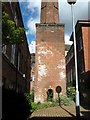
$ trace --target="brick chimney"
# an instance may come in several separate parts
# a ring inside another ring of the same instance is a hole
[[[48,0],[50,1],[48,2],[42,2],[46,0],[42,0],[41,9],[41,18],[40,22],[43,23],[59,23],[59,19],[58,8],[58,0],[55,0],[55,2],[50,2],[52,0]]]
[[[43,2],[42,0],[41,7],[41,19],[40,24],[36,24],[36,49],[35,66],[35,78],[34,95],[35,95],[34,98],[35,102],[43,102],[49,99],[50,96],[48,95],[52,93],[51,99],[55,99],[59,96],[58,95],[56,91],[56,87],[59,86],[63,87],[62,88],[61,94],[64,95],[65,95],[66,91],[66,73],[65,56],[65,51],[64,34],[64,24],[59,23],[58,3],[59,2],[55,0],[55,2]]]

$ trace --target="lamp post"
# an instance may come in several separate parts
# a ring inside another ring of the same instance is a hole
[[[72,21],[73,33],[74,47],[75,61],[75,70],[76,84],[76,117],[79,118],[80,116],[80,105],[79,96],[78,83],[78,75],[77,62],[77,56],[76,43],[75,29],[74,20],[74,10],[73,6],[76,2],[78,0],[67,0],[68,4],[72,5],[71,6],[72,17]]]

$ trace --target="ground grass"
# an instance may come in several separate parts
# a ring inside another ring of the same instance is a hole
[[[33,102],[31,103],[32,111],[34,111],[45,108],[52,107],[60,105],[62,106],[62,105],[66,106],[70,106],[70,105],[74,104],[74,101],[70,98],[66,96],[61,96],[60,100],[60,104],[58,99],[54,99],[51,101],[46,101],[43,103],[38,102],[38,103]]]

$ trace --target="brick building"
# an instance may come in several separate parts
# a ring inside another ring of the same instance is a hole
[[[89,100],[90,102],[90,54],[89,56],[90,48],[90,40],[89,42],[90,36],[90,21],[86,20],[88,21],[84,20],[79,20],[79,22],[78,20],[75,28],[76,32],[76,37],[77,53],[77,58],[78,68],[79,88],[80,94],[80,98],[81,104],[84,100],[84,104],[88,105],[89,104],[90,104]],[[74,59],[74,54],[73,45],[72,45],[66,57],[66,66],[67,70],[66,68],[67,76],[67,83],[73,83],[71,84],[75,85],[75,72],[74,68],[75,70]],[[71,40],[73,40],[72,36],[71,35]]]
[[[24,43],[18,44],[13,44],[5,45],[2,50],[2,78],[3,86],[8,89],[14,89],[18,91],[19,92],[24,92],[28,90],[29,92],[30,88],[30,68],[31,70],[30,66],[31,62],[30,64],[30,55],[28,46],[26,36],[25,34],[23,35]],[[4,10],[9,14],[10,19],[14,21],[17,28],[19,25],[20,27],[24,27],[23,25],[22,18],[19,5],[19,2],[4,2],[5,6]]]
[[[74,45],[72,44],[66,56],[66,75],[67,81],[67,85],[68,87],[71,83],[71,85],[75,85],[75,70],[74,57]]]
[[[32,53],[31,56],[31,80],[30,87],[30,91],[34,90],[35,78],[35,53]]]
[[[64,34],[64,24],[59,23],[59,19],[58,0],[54,1],[56,2],[43,2],[42,0],[41,7],[41,15],[40,24],[36,24],[36,49],[35,66],[35,86],[34,93],[35,97],[34,98],[35,102],[44,102],[45,100],[54,99],[58,97],[58,95],[56,92],[56,88],[58,85],[62,87],[62,91],[61,94],[65,95],[66,91],[66,75],[65,58],[65,51]],[[51,98],[50,96],[51,94]]]

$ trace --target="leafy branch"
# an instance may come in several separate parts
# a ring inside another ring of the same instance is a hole
[[[23,40],[24,37],[23,34],[24,36],[25,29],[21,27],[17,27],[15,26],[15,22],[10,19],[8,14],[4,11],[3,10],[2,17],[2,44],[3,46],[6,45],[11,44],[15,44],[19,43],[17,44],[24,42],[24,38]]]

